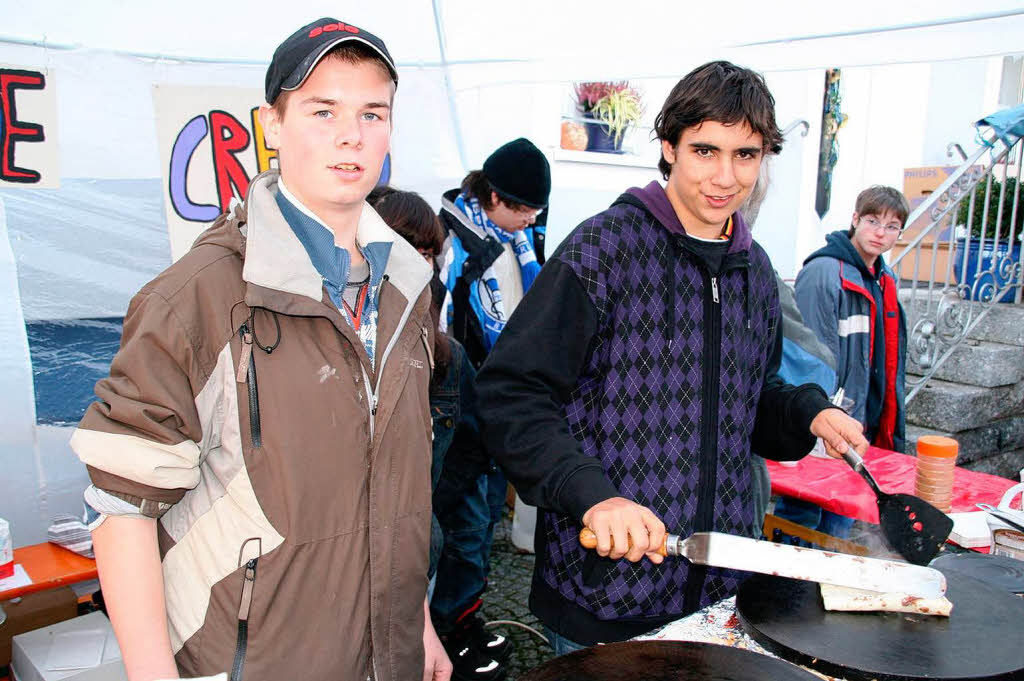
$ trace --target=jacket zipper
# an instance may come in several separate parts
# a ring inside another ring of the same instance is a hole
[[[398,339],[405,327],[413,308],[411,302],[406,307],[393,334],[380,357],[376,367],[377,380],[375,384],[371,382],[362,363],[360,365],[365,391],[368,399],[370,446],[367,465],[367,484],[368,500],[370,497],[371,485],[370,481],[373,444],[375,436],[375,418],[378,410],[380,381],[383,375],[386,362]],[[373,644],[372,627],[372,617],[369,623],[371,634],[370,639],[372,672],[374,679],[378,678],[375,652]],[[381,284],[389,279],[385,274]],[[371,266],[371,281],[372,279],[372,264]]]
[[[252,444],[254,448],[262,448],[262,442],[258,390],[255,362],[252,350],[253,336],[247,324],[243,322],[239,329],[239,333],[242,343],[239,363],[236,373],[236,382],[241,383],[246,383],[248,390],[249,418]]]
[[[718,404],[720,388],[721,312],[718,284],[718,276],[711,276],[705,268],[705,293],[703,303],[703,314],[705,322],[704,340],[702,353],[704,393],[702,407],[702,421],[697,513],[692,532],[708,531],[712,528],[715,492],[717,483],[717,440]],[[683,612],[693,612],[699,609],[701,595],[707,572],[707,567],[690,564]]]
[[[421,341],[428,358],[429,366],[431,373],[433,373],[435,366],[435,362],[432,349],[429,342],[429,336],[427,327],[421,327]]]
[[[748,267],[747,263],[724,264],[719,273],[713,276],[703,267],[705,286],[703,309],[705,328],[702,356],[704,389],[702,416],[699,492],[696,518],[692,532],[712,531],[714,522],[714,510],[717,485],[718,433],[720,387],[721,337],[722,315],[719,279],[730,270]],[[699,609],[701,595],[708,567],[690,564],[684,604],[685,612],[693,612]],[[750,295],[746,290],[743,295]]]
[[[242,591],[238,613],[238,625],[235,655],[232,666],[229,681],[241,681],[247,651],[248,629],[248,620],[256,574],[258,558],[253,558],[247,562],[244,570]]]

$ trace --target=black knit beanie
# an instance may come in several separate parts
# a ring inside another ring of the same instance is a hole
[[[551,187],[550,167],[546,157],[535,145],[525,138],[519,138],[498,148],[484,162],[482,170],[494,191],[502,198],[508,201],[536,208],[542,208],[547,205]]]

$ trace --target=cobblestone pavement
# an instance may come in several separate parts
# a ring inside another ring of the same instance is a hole
[[[528,608],[528,600],[534,561],[533,554],[519,553],[510,540],[511,521],[507,515],[496,528],[491,557],[490,588],[484,596],[483,617],[485,621],[510,620],[520,622],[543,632],[542,626]],[[509,662],[508,681],[512,681],[531,669],[552,657],[551,649],[547,644],[531,632],[516,626],[498,625],[497,630],[512,640],[514,647],[513,655]]]

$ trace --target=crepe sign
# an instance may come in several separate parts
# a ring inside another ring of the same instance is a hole
[[[152,88],[164,191],[164,203],[170,242],[172,261],[180,258],[204,229],[222,213],[230,209],[234,200],[244,200],[251,178],[276,165],[277,152],[267,147],[258,112],[264,93],[255,89],[157,85]],[[390,177],[390,157],[387,157],[379,182],[386,184]]]
[[[0,187],[39,188],[59,188],[59,158],[57,144],[57,111],[52,72],[10,65],[0,65]]]
[[[230,208],[234,199],[244,199],[251,178],[270,167],[277,153],[267,148],[257,111],[264,96],[258,89],[156,85],[152,88],[164,192],[164,203],[170,242],[172,260],[176,260],[187,251],[195,239],[216,217]]]

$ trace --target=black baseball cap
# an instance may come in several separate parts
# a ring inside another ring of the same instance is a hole
[[[267,103],[272,104],[283,90],[294,90],[299,88],[322,58],[331,50],[343,43],[353,41],[364,44],[378,54],[387,66],[393,80],[397,87],[398,75],[394,62],[383,41],[369,32],[336,19],[325,17],[310,23],[296,31],[277,47],[266,74],[265,91]]]

